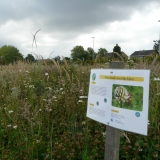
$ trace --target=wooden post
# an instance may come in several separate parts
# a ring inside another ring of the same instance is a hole
[[[124,62],[120,61],[116,61],[118,62],[110,62],[110,69],[124,69]]]
[[[109,126],[107,124],[106,129],[106,133],[105,148],[105,160],[119,160],[119,151],[120,135],[120,130]],[[124,67],[124,62],[120,61],[122,62],[110,62],[110,68],[113,69],[123,69]]]

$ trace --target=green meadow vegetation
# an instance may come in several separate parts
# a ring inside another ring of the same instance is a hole
[[[0,149],[0,159],[5,160],[87,160],[104,160],[105,142],[105,133],[106,129],[105,125],[92,120],[86,117],[88,89],[89,87],[90,69],[95,68],[109,68],[109,62],[101,59],[99,62],[96,57],[96,60],[88,62],[81,61],[75,62],[63,60],[61,64],[53,60],[49,62],[43,61],[33,63],[17,62],[16,64],[0,66]],[[160,65],[152,58],[145,61],[138,60],[125,62],[127,69],[151,69],[150,86],[149,115],[148,130],[148,136],[144,136],[129,132],[121,131],[120,144],[120,160],[158,160],[160,149],[160,81],[154,81],[154,78],[160,76]]]

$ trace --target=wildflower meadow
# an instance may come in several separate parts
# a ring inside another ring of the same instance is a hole
[[[87,105],[87,100],[89,84],[90,72],[92,68],[109,68],[109,62],[107,61],[102,63],[97,61],[90,63],[66,61],[64,58],[60,63],[51,59],[49,64],[44,61],[29,63],[19,61],[16,64],[0,66],[0,159],[5,160],[88,160],[104,160],[106,127],[105,125],[92,120],[86,117]],[[121,131],[119,160],[157,160],[160,155],[160,81],[156,78],[160,78],[160,64],[154,60],[149,63],[142,61],[125,61],[125,68],[130,69],[151,69],[150,84],[149,114],[148,123],[148,136],[144,136],[129,132]]]

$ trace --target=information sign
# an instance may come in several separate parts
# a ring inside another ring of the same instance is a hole
[[[134,70],[100,69],[92,69],[91,72],[90,77],[89,92],[88,96],[87,117],[88,117],[99,122],[119,129],[137,133],[147,135],[148,123],[148,113],[149,91],[149,82],[150,70]]]

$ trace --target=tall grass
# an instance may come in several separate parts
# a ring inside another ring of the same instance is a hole
[[[53,65],[48,65],[44,60],[44,63],[34,63],[30,64],[19,62],[15,65],[1,66],[0,71],[0,124],[0,159],[5,159],[12,160],[16,159],[23,160],[41,159],[52,160],[62,159],[71,160],[97,160],[104,159],[105,137],[105,125],[86,118],[87,102],[88,89],[89,85],[90,69],[94,67],[101,68],[106,68],[106,64],[101,64],[95,63],[94,66],[86,65],[68,64],[64,58],[64,63],[60,64],[53,60]],[[160,75],[160,67],[157,63],[156,70],[154,69],[153,65],[148,65],[141,62],[133,65],[128,64],[133,68],[150,68],[152,72],[150,86],[150,100],[149,123],[148,128],[149,132],[148,136],[143,136],[127,132],[122,132],[120,146],[120,159],[136,160],[141,159],[147,160],[158,159],[158,154],[160,151],[160,144],[159,140],[160,134],[160,111],[159,106],[160,102],[159,98],[160,86],[160,82],[154,81],[154,77]]]

